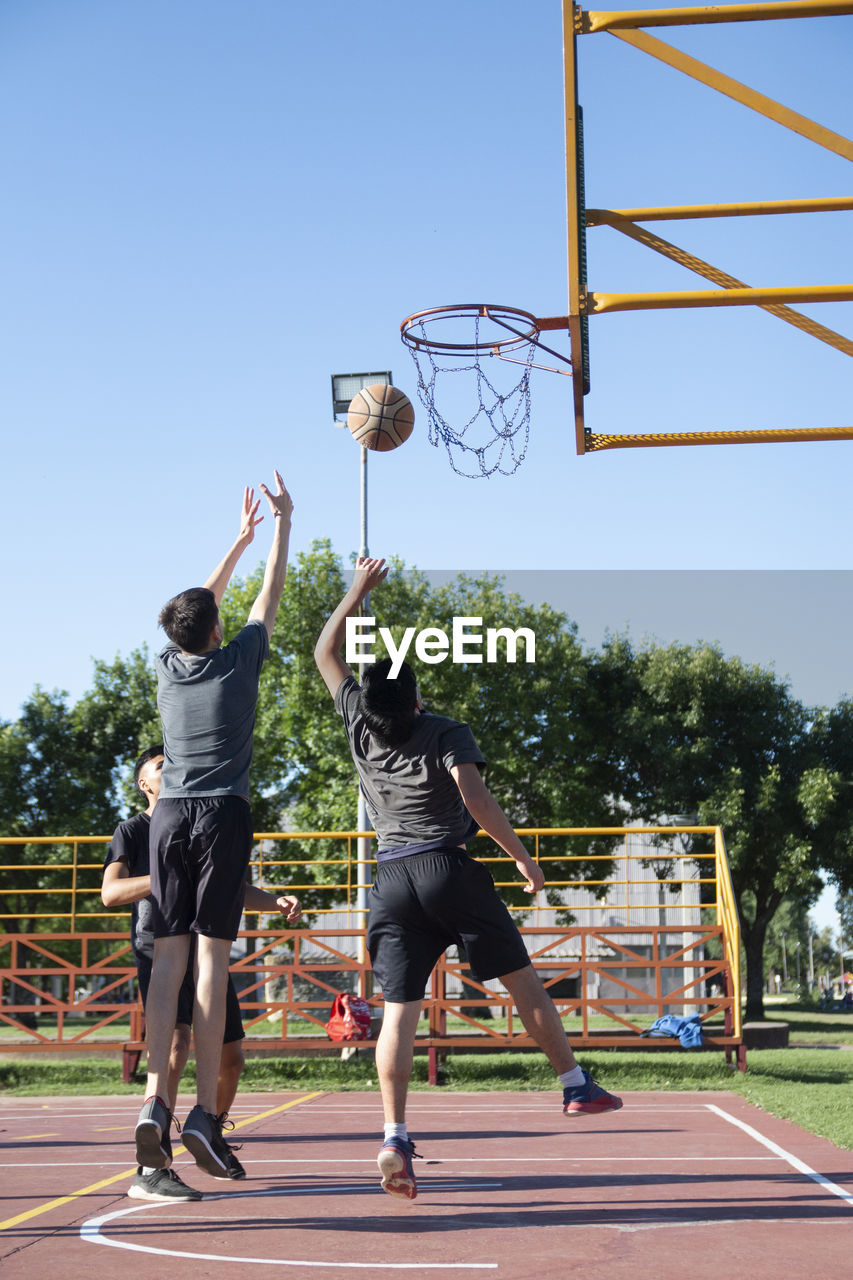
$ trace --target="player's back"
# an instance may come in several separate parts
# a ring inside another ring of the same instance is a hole
[[[227,645],[208,653],[197,655],[184,653],[176,645],[169,645],[157,656],[158,704],[163,726],[164,752],[161,798],[198,796],[241,795],[247,797],[260,669],[268,651],[267,631],[262,622],[251,622]]]

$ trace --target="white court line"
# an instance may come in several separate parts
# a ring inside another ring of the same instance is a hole
[[[824,1176],[813,1169],[798,1158],[767,1138],[754,1128],[713,1104],[706,1104],[707,1109],[743,1131],[789,1164],[796,1170],[809,1178],[844,1201],[848,1206],[853,1207],[853,1196]]]
[[[698,1163],[777,1162],[777,1156],[716,1156],[712,1157],[648,1156],[625,1156],[621,1154],[612,1157],[548,1156],[548,1164],[578,1164],[597,1163],[612,1164],[651,1163]],[[261,1165],[277,1166],[291,1164],[300,1166],[353,1165],[374,1167],[374,1157],[352,1158],[322,1158],[305,1156],[297,1158],[263,1159],[250,1158],[251,1169]],[[130,1162],[126,1160],[17,1162],[0,1163],[0,1169],[36,1168],[91,1167],[105,1168],[127,1166]],[[426,1165],[451,1164],[495,1164],[527,1163],[542,1164],[541,1156],[517,1157],[451,1157],[425,1158]],[[175,1161],[172,1167],[193,1168],[195,1161]]]
[[[255,1265],[272,1265],[309,1268],[355,1269],[377,1271],[400,1271],[496,1270],[499,1265],[495,1262],[443,1262],[333,1261],[238,1256],[175,1250],[111,1239],[101,1233],[101,1228],[110,1222],[147,1211],[169,1209],[168,1205],[159,1202],[123,1209],[88,1220],[81,1225],[80,1234],[83,1241],[127,1250],[172,1258],[182,1258],[207,1262],[214,1261]],[[257,1191],[205,1197],[206,1201],[276,1195],[293,1195],[320,1190],[325,1193],[343,1190],[352,1191],[351,1186],[332,1186],[301,1188],[291,1191]],[[442,1190],[465,1190],[469,1184],[442,1184]],[[192,1215],[184,1212],[184,1220],[192,1221]],[[500,1188],[501,1183],[487,1185]],[[375,1194],[375,1188],[364,1188]],[[183,1202],[178,1208],[187,1210]],[[288,1229],[285,1222],[281,1230]]]
[[[494,1112],[504,1116],[522,1114],[545,1114],[554,1116],[560,1104],[556,1101],[548,1105],[528,1106],[513,1106],[510,1111],[506,1106],[488,1106],[464,1108],[445,1105],[419,1106],[407,1102],[407,1112],[436,1116],[464,1114],[480,1115]],[[666,1114],[681,1113],[692,1114],[703,1112],[708,1104],[697,1104],[691,1107],[642,1107],[630,1106],[630,1114]],[[321,1105],[324,1113],[340,1112],[351,1115],[372,1115],[376,1113],[377,1103],[369,1107],[361,1107],[338,1105]]]

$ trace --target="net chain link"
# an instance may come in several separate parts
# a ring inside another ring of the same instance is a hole
[[[473,478],[488,477],[497,472],[510,476],[516,471],[526,456],[529,438],[531,407],[530,373],[535,346],[530,342],[520,381],[505,394],[499,393],[480,364],[481,354],[475,353],[473,363],[440,365],[430,350],[410,348],[418,373],[418,396],[427,411],[429,421],[428,438],[433,447],[444,444],[453,470],[462,477]],[[476,373],[478,407],[463,425],[451,426],[436,405],[436,381],[439,374]],[[493,437],[484,444],[469,444],[465,438],[482,419],[488,420]],[[461,462],[467,453],[476,456],[478,471],[466,470],[457,464],[457,453]],[[475,318],[474,343],[480,342],[480,317]],[[425,328],[422,323],[415,328],[423,337]],[[488,352],[488,359],[501,359]]]

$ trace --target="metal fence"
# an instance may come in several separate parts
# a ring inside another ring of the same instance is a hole
[[[548,890],[515,911],[531,958],[563,1015],[574,1044],[662,1046],[673,1042],[640,1039],[651,1022],[667,1013],[702,1016],[709,1042],[741,1054],[739,932],[723,837],[719,827],[519,828],[545,872]],[[71,836],[51,838],[0,837],[5,910],[0,913],[0,1051],[90,1049],[140,1055],[143,1021],[134,988],[135,969],[124,912],[106,911],[99,900],[105,837]],[[358,864],[359,831],[257,833],[252,878],[268,889],[310,894],[321,901],[300,929],[248,928],[241,930],[232,958],[232,975],[240,996],[249,1049],[291,1052],[329,1048],[324,1025],[335,993],[348,990],[366,996],[380,1019],[382,996],[374,990],[364,951],[363,912],[357,887],[370,879],[374,862]],[[498,983],[477,983],[453,948],[437,966],[425,996],[423,1045],[430,1049],[532,1046],[507,995]],[[519,883],[513,866],[484,838],[471,847],[491,869],[499,890]],[[322,858],[305,857],[314,842],[323,840]]]

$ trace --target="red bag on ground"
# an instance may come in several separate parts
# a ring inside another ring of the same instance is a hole
[[[329,1038],[334,1041],[356,1041],[370,1038],[371,1026],[371,1015],[368,1002],[360,997],[344,993],[336,995],[329,1020],[325,1025]]]

